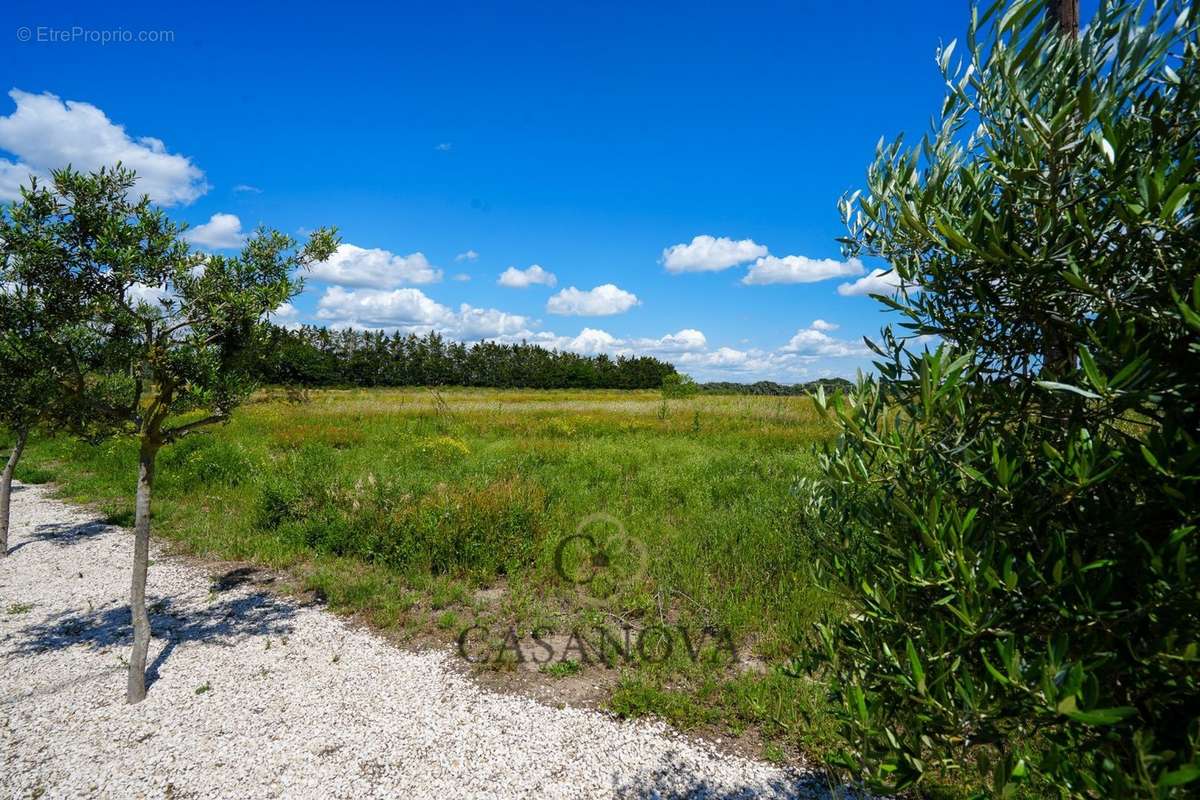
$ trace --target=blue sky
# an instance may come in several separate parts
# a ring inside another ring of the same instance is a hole
[[[25,176],[70,158],[78,167],[117,154],[142,167],[149,191],[199,230],[198,245],[219,248],[260,223],[292,233],[336,224],[348,246],[281,318],[288,321],[440,331],[463,338],[525,338],[561,348],[657,353],[702,379],[799,381],[867,366],[859,341],[885,321],[874,300],[837,292],[872,266],[843,263],[834,238],[842,232],[834,203],[843,192],[859,187],[879,136],[923,133],[943,94],[932,56],[939,42],[963,36],[966,2],[516,4],[207,4],[202,15],[183,4],[51,4],[16,1],[4,9],[2,89],[20,92],[0,99],[0,198]],[[170,35],[172,42],[94,41],[114,30],[117,37]],[[780,282],[829,274],[823,281]]]

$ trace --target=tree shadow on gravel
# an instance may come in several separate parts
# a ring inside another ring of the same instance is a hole
[[[833,779],[819,772],[804,773],[787,771],[780,777],[744,786],[720,784],[701,775],[692,774],[687,762],[674,753],[669,753],[663,758],[660,766],[644,770],[635,777],[614,784],[614,795],[624,800],[867,800],[870,796],[836,784]]]
[[[249,566],[242,566],[230,570],[218,576],[213,576],[210,590],[216,593],[221,593],[250,584],[272,583],[274,578],[268,575],[264,578],[259,576],[265,574],[263,570],[257,567]]]
[[[211,604],[199,609],[175,609],[169,598],[154,602],[149,608],[153,641],[167,642],[147,668],[147,685],[152,684],[159,677],[159,670],[179,644],[202,641],[233,647],[246,638],[287,635],[293,630],[292,619],[297,612],[294,606],[262,592]],[[18,655],[29,655],[81,646],[99,650],[132,644],[132,626],[129,605],[116,604],[85,612],[62,612],[15,633],[11,653]]]
[[[61,547],[66,547],[90,540],[108,532],[109,526],[104,522],[97,520],[92,521],[68,523],[51,523],[39,525],[33,531],[25,540],[9,549],[10,555],[28,545],[39,542],[45,542]]]

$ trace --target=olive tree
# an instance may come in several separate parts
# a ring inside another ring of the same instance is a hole
[[[1200,782],[1200,220],[1200,64],[1196,13],[1190,2],[1104,3],[1078,35],[1066,25],[1061,1],[1009,0],[974,10],[961,61],[952,43],[937,54],[948,92],[939,118],[920,146],[880,145],[863,191],[842,200],[848,254],[883,259],[894,271],[895,293],[876,297],[902,317],[874,346],[877,372],[845,397],[818,400],[841,434],[822,456],[820,477],[806,483],[810,524],[825,535],[824,579],[849,605],[820,626],[821,662],[837,698],[846,746],[838,763],[872,784],[896,790],[937,775],[971,772],[996,795],[1010,796],[1027,785],[1041,796],[1183,798]]]
[[[15,289],[6,288],[0,299],[0,404],[0,423],[9,430],[13,440],[8,456],[0,473],[0,558],[7,556],[10,513],[11,488],[14,472],[23,452],[30,431],[43,417],[40,401],[43,393],[39,389],[46,374],[42,363],[35,353],[26,351],[22,340],[26,338],[12,306],[16,306]]]
[[[83,407],[89,397],[86,375],[95,337],[89,336],[81,317],[82,309],[75,304],[62,302],[61,285],[46,285],[32,281],[36,274],[49,274],[38,265],[59,263],[64,255],[49,234],[56,208],[52,193],[32,179],[17,201],[0,209],[0,422],[14,439],[0,478],[0,557],[6,556],[12,479],[31,430],[37,427],[82,429]]]
[[[32,260],[24,280],[84,312],[89,331],[99,340],[88,383],[96,399],[89,403],[90,424],[100,433],[134,435],[139,443],[131,602],[134,635],[126,698],[133,704],[145,697],[145,666],[151,631],[145,602],[152,496],[157,455],[162,447],[226,419],[253,388],[251,362],[254,342],[263,329],[267,315],[300,291],[296,271],[330,256],[338,244],[333,230],[319,230],[301,247],[289,236],[261,228],[235,256],[193,252],[181,235],[183,231],[145,197],[134,199],[135,174],[118,166],[89,175],[67,169],[54,173],[52,196],[55,206],[48,236],[62,258]]]
[[[0,424],[7,429],[13,440],[8,456],[0,473],[0,558],[7,556],[12,479],[30,433],[38,424],[55,424],[55,400],[61,397],[59,384],[63,363],[53,360],[42,334],[42,320],[35,315],[38,305],[23,286],[5,283],[0,296],[0,414]]]

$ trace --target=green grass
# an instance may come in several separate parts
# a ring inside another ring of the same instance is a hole
[[[154,531],[200,556],[248,561],[291,572],[299,588],[387,630],[451,641],[461,628],[568,631],[597,625],[668,626],[729,631],[739,659],[766,666],[746,672],[731,658],[690,660],[682,646],[660,664],[620,661],[621,678],[608,706],[626,716],[657,714],[682,727],[758,731],[775,753],[780,744],[818,752],[831,740],[818,688],[779,671],[830,601],[811,587],[804,568],[816,546],[799,527],[791,487],[812,466],[811,445],[830,434],[806,398],[704,396],[664,403],[657,392],[457,390],[322,390],[300,405],[266,391],[236,412],[230,424],[171,446],[160,457],[154,501]],[[61,437],[33,439],[17,474],[21,480],[56,480],[70,499],[97,503],[112,520],[131,523],[137,445],[130,439],[91,445]],[[598,559],[584,540],[560,541],[579,532],[603,543],[607,558]]]
[[[572,659],[566,659],[543,665],[540,669],[541,672],[556,678],[566,677],[580,673],[583,669],[582,665],[577,661]]]

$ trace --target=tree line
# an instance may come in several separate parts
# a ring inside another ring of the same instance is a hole
[[[804,383],[784,384],[772,381],[759,381],[751,383],[743,383],[723,381],[699,383],[698,387],[699,393],[724,395],[779,396],[807,396],[823,388],[826,392],[843,391],[850,389],[853,385],[851,381],[841,378],[824,378]]]
[[[322,327],[304,326],[292,329],[269,325],[257,346],[256,372],[259,379],[268,384],[313,387],[347,386],[376,387],[427,385],[449,385],[479,387],[553,389],[569,388],[658,389],[666,376],[677,373],[671,364],[649,356],[586,355],[549,349],[525,342],[506,344],[483,340],[472,344],[449,340],[434,331],[422,336],[378,331],[332,330]]]

